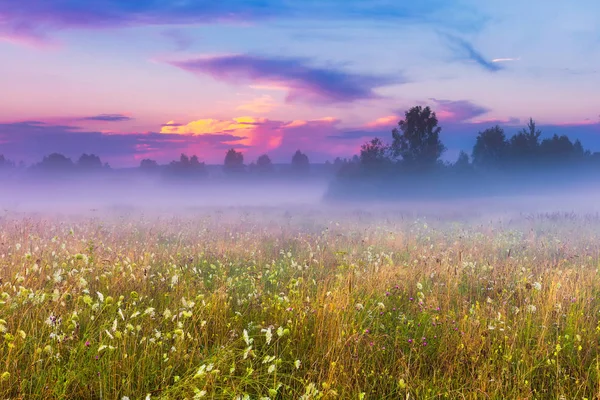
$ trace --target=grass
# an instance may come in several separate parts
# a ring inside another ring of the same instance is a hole
[[[184,216],[105,215],[61,217],[39,215],[8,215],[0,221],[0,263],[3,278],[0,287],[0,397],[8,399],[334,399],[508,399],[590,399],[600,397],[599,318],[600,218],[567,214],[547,214],[495,219],[491,221],[441,218],[420,219],[396,213],[266,209],[200,210]]]

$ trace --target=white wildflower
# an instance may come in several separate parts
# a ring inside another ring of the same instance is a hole
[[[156,316],[155,315],[155,308],[153,307],[149,307],[144,311],[144,315],[150,315],[152,317]]]
[[[266,329],[262,329],[261,332],[265,333],[266,343],[267,345],[271,343],[272,337],[272,332],[271,327],[270,327]]]
[[[248,333],[246,329],[244,329],[243,332],[243,338],[246,344],[249,345],[252,343],[253,343],[253,339],[249,337]]]

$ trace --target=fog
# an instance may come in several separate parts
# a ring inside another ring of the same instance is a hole
[[[91,176],[86,178],[19,180],[5,180],[0,191],[0,211],[1,215],[38,213],[47,214],[97,215],[103,213],[119,215],[129,215],[138,213],[187,215],[205,210],[226,209],[269,209],[299,216],[304,212],[320,212],[325,217],[342,217],[351,214],[391,216],[411,218],[424,216],[432,218],[455,220],[492,219],[555,213],[583,215],[595,215],[600,213],[600,189],[595,185],[581,183],[569,186],[559,185],[555,187],[550,182],[536,190],[528,190],[526,194],[512,193],[509,189],[505,195],[496,190],[493,195],[480,194],[459,196],[454,191],[446,195],[438,190],[434,196],[390,198],[383,193],[374,192],[358,198],[343,195],[333,198],[330,194],[330,179],[315,177],[303,179],[251,180],[244,179],[170,183],[145,177],[129,177],[125,179],[103,176]],[[360,184],[356,190],[361,191]]]

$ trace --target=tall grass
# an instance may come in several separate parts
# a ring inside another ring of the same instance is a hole
[[[461,223],[441,218],[429,220],[387,214],[298,212],[232,210],[198,212],[184,217],[102,216],[55,219],[43,216],[9,216],[0,221],[0,332],[0,398],[27,399],[289,399],[560,398],[569,399],[597,398],[600,394],[599,323],[600,312],[599,243],[600,222],[598,218],[557,214]]]

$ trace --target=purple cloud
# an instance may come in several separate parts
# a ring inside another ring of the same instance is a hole
[[[40,40],[46,40],[45,33],[62,29],[81,29],[160,25],[179,25],[239,21],[244,22],[279,18],[294,19],[307,18],[325,21],[338,20],[404,21],[409,22],[425,23],[454,28],[461,31],[481,28],[486,18],[472,10],[474,9],[443,0],[423,0],[419,2],[400,2],[352,0],[311,1],[301,0],[282,1],[278,0],[221,0],[217,1],[121,0],[87,0],[83,1],[61,0],[0,0],[0,36],[10,34]]]
[[[434,102],[437,106],[435,110],[438,117],[442,120],[446,120],[456,122],[466,121],[485,114],[492,110],[491,109],[473,103],[467,100],[446,100],[431,98],[430,100]]]
[[[287,102],[302,101],[328,103],[337,103],[352,102],[358,100],[372,99],[381,97],[373,90],[391,83],[402,83],[407,81],[402,79],[347,72],[333,68],[314,67],[309,65],[306,59],[294,58],[270,58],[248,55],[229,55],[207,58],[201,58],[184,61],[170,62],[174,66],[195,74],[207,74],[218,80],[235,84],[244,83],[267,84],[283,86],[288,90]]]
[[[120,114],[99,114],[101,115],[92,116],[81,118],[81,120],[88,121],[98,121],[115,122],[131,121],[133,118]]]

